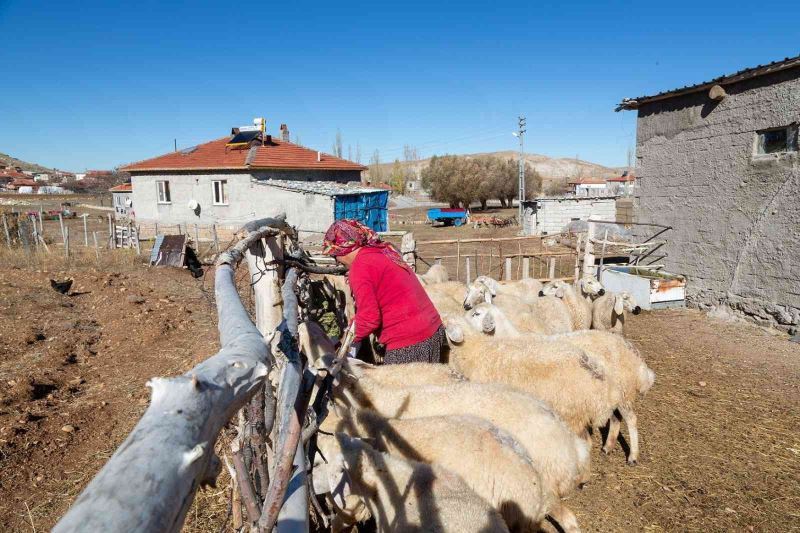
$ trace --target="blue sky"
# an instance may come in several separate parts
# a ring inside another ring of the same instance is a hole
[[[517,149],[512,135],[518,113],[528,116],[527,151],[553,156],[581,158],[607,165],[625,165],[628,148],[635,144],[635,114],[612,111],[621,98],[657,92],[800,53],[800,7],[794,1],[777,5],[695,2],[600,3],[474,2],[181,2],[29,2],[0,0],[0,151],[26,160],[75,171],[109,167],[169,152],[176,137],[180,148],[226,135],[232,126],[249,124],[255,116],[266,116],[271,134],[284,121],[304,145],[329,152],[338,127],[346,148],[360,143],[363,163],[379,148],[384,162],[402,156],[403,144],[417,145],[422,155]]]

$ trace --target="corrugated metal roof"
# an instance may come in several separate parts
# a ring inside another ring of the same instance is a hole
[[[377,188],[350,185],[333,182],[317,181],[303,181],[275,180],[272,179],[268,180],[251,180],[256,184],[281,188],[282,189],[313,194],[319,194],[329,196],[339,196],[383,192],[387,191]]]
[[[688,86],[661,92],[653,95],[630,98],[624,98],[614,111],[631,110],[636,109],[642,104],[709,89],[714,85],[723,85],[757,77],[786,69],[800,66],[800,55],[758,66],[744,69],[734,73],[720,76],[711,80]]]

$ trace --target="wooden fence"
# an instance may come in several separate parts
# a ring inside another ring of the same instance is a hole
[[[501,280],[514,280],[532,277],[545,281],[560,279],[574,279],[580,269],[579,256],[575,249],[559,245],[557,236],[533,236],[415,241],[412,232],[395,231],[382,234],[398,245],[406,261],[413,265],[417,271],[423,273],[434,264],[440,264],[446,268],[451,279],[467,283],[483,274]]]

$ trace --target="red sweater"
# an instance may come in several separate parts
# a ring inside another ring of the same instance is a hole
[[[414,273],[401,267],[382,254],[379,249],[365,247],[359,251],[349,270],[349,281],[356,307],[355,321],[356,325],[355,341],[359,341],[371,334],[377,332],[379,340],[389,351],[409,346],[430,338],[442,323],[437,311]]]

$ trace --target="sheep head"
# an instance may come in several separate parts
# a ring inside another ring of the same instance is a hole
[[[488,335],[494,333],[496,325],[494,317],[487,306],[478,306],[467,312],[465,315],[467,322],[476,330]]]
[[[614,306],[614,312],[619,315],[622,315],[625,310],[631,312],[635,315],[638,315],[641,311],[641,307],[636,302],[635,298],[629,292],[623,292],[615,295]]]
[[[557,281],[547,282],[539,293],[540,296],[554,296],[559,298],[563,298],[566,294],[566,288],[567,284],[563,281]]]
[[[449,320],[445,322],[445,334],[449,341],[455,344],[460,344],[464,342],[464,332],[462,328],[457,324]]]
[[[583,295],[594,296],[601,296],[605,294],[605,290],[600,282],[595,278],[590,276],[586,276],[581,278],[579,282],[579,289]]]
[[[491,303],[492,297],[497,295],[497,282],[494,280],[485,276],[479,276],[468,286],[463,304],[464,310],[470,310],[480,303]]]

